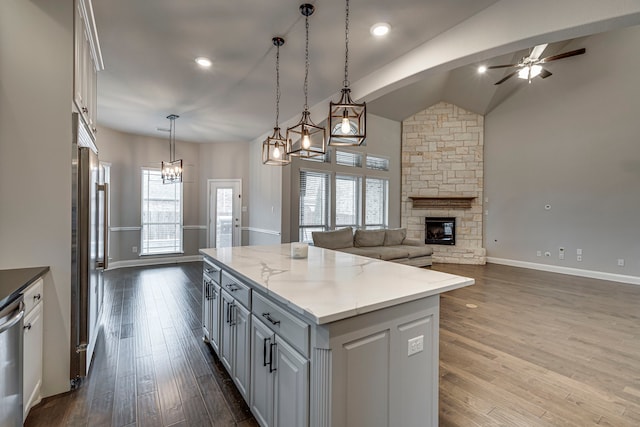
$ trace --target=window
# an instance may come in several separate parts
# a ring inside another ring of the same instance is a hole
[[[141,255],[149,255],[179,253],[183,251],[182,221],[182,183],[163,184],[160,169],[142,169],[142,214]]]
[[[336,164],[340,165],[356,167],[362,167],[362,154],[353,152],[343,151],[336,150]]]
[[[356,228],[360,226],[361,222],[361,178],[357,176],[352,176],[336,175],[336,184],[335,213],[336,217],[335,222],[337,228],[350,226]]]
[[[370,229],[377,229],[386,228],[388,225],[388,179],[372,178],[366,178],[366,190],[365,228]]]
[[[311,157],[301,157],[302,160],[314,162],[327,163],[331,163],[331,150],[327,147],[325,154]]]
[[[389,159],[382,157],[367,155],[366,160],[366,168],[368,169],[384,171],[389,171]]]
[[[311,232],[315,231],[325,231],[329,229],[329,193],[330,175],[326,173],[300,170],[300,195],[299,218],[299,242],[312,242]]]

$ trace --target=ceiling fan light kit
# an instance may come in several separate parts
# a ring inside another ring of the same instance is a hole
[[[329,110],[328,123],[330,135],[328,144],[339,146],[359,146],[363,144],[366,138],[366,103],[357,103],[352,100],[350,95],[351,91],[348,77],[349,31],[349,0],[346,0],[345,17],[345,59],[343,87],[341,91],[341,97],[337,103],[330,102]]]
[[[309,17],[314,13],[315,9],[313,5],[309,4],[302,4],[299,9],[301,13],[305,18],[305,28],[306,32],[305,47],[305,68],[304,91],[305,102],[301,118],[297,124],[291,127],[287,128],[286,137],[288,148],[287,153],[288,155],[306,158],[322,156],[326,153],[326,133],[325,128],[317,125],[312,121],[308,107],[308,85],[309,63]]]

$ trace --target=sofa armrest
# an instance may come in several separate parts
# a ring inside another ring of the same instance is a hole
[[[417,239],[412,239],[406,238],[402,241],[402,245],[415,246],[423,246],[426,244],[425,243]]]

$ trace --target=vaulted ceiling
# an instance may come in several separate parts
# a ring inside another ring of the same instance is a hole
[[[112,0],[92,2],[105,65],[98,78],[98,119],[100,124],[127,132],[165,137],[156,128],[167,127],[166,115],[173,113],[180,115],[176,126],[178,139],[200,142],[251,140],[262,137],[272,129],[275,121],[275,50],[271,41],[272,36],[283,36],[287,41],[280,51],[280,68],[282,95],[280,109],[281,128],[296,121],[303,107],[304,53],[304,20],[299,11],[300,2],[285,0],[256,1],[188,0]],[[502,76],[496,72],[480,79],[475,70],[479,62],[501,63],[517,61],[535,44],[551,42],[544,55],[564,49],[568,39],[612,28],[640,23],[640,3],[617,0],[605,7],[597,0],[545,0],[532,3],[518,0],[350,0],[349,75],[355,97],[367,100],[370,113],[400,120],[440,100],[447,100],[477,113],[487,113],[518,87],[516,82],[498,86],[491,84]],[[310,37],[309,103],[314,121],[320,123],[326,118],[327,108],[324,103],[339,92],[344,76],[344,0],[315,1],[316,11],[309,19]],[[385,39],[374,38],[369,31],[371,25],[381,21],[391,23],[391,32]],[[199,55],[212,58],[213,66],[208,70],[200,69],[193,60]],[[575,5],[583,6],[585,10],[574,16]],[[534,16],[547,18],[537,25]]]

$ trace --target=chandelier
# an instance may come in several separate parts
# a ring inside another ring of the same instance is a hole
[[[309,4],[301,4],[300,11],[305,18],[306,39],[305,50],[305,66],[304,95],[305,101],[301,119],[297,124],[291,127],[287,128],[286,137],[289,144],[287,154],[306,158],[320,156],[324,155],[326,151],[326,136],[324,127],[317,126],[311,119],[308,107],[308,85],[309,63],[309,16],[313,14],[315,9],[313,5]]]
[[[164,184],[182,183],[183,167],[183,159],[175,160],[175,119],[179,118],[179,115],[172,114],[166,117],[170,120],[170,127],[169,131],[170,135],[170,161],[168,162],[162,161],[161,166],[161,171],[163,183]]]
[[[262,146],[262,158],[263,164],[271,165],[284,166],[290,164],[290,157],[288,153],[289,149],[288,144],[288,140],[282,136],[279,125],[279,106],[281,93],[280,88],[279,59],[279,49],[286,41],[280,37],[273,37],[272,41],[276,48],[276,118],[274,130],[272,135],[266,138]]]
[[[343,87],[341,91],[341,97],[337,103],[330,102],[328,122],[330,135],[328,144],[340,146],[357,146],[362,145],[366,137],[366,103],[357,104],[351,99],[350,92],[350,83],[348,78],[349,30],[349,0],[346,0],[345,27],[345,59]]]

